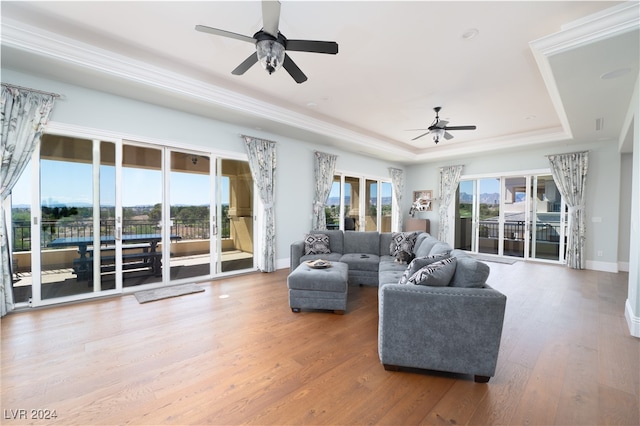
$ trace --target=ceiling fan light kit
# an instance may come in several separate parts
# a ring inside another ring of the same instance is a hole
[[[270,74],[280,69],[284,63],[285,57],[285,46],[273,39],[264,39],[257,42],[256,45],[257,56],[258,60],[264,69]]]

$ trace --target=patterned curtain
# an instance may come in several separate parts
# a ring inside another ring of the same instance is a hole
[[[6,315],[13,307],[12,273],[11,268],[12,261],[7,229],[3,207],[5,199],[9,196],[13,187],[23,172],[44,129],[54,104],[55,99],[58,95],[29,90],[8,85],[2,84],[2,88],[0,108],[0,127],[1,131],[0,146],[0,265],[2,265],[0,287],[0,317]]]
[[[404,188],[404,181],[403,170],[394,168],[389,168],[394,196],[396,202],[398,215],[396,217],[396,222],[392,226],[392,231],[397,232],[401,232],[403,228],[402,203],[402,196]]]
[[[259,196],[264,208],[264,219],[263,228],[261,234],[263,251],[262,256],[258,258],[259,268],[264,272],[272,272],[276,270],[275,265],[275,228],[274,205],[275,185],[276,163],[276,143],[243,135],[245,141],[252,177],[258,188],[259,192]]]
[[[440,241],[447,242],[447,237],[449,233],[449,206],[455,195],[460,179],[463,166],[460,165],[441,168],[440,171],[440,186],[439,225],[438,238]]]
[[[584,212],[586,195],[585,186],[588,168],[588,152],[580,152],[547,156],[549,161],[553,178],[560,192],[568,207],[569,216],[568,225],[567,252],[567,265],[574,269],[585,269],[584,253],[585,237],[585,227]]]
[[[312,230],[326,230],[326,219],[324,206],[331,190],[337,157],[336,155],[329,154],[315,151],[314,160],[314,168],[315,184],[313,206]]]

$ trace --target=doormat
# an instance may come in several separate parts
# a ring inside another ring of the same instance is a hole
[[[478,254],[472,254],[471,256],[478,260],[488,262],[507,264],[511,265],[517,262],[519,259],[512,258],[510,257],[506,257],[490,256]]]
[[[139,303],[145,303],[163,299],[175,297],[193,293],[204,292],[204,288],[195,284],[186,284],[184,285],[180,285],[155,289],[136,292],[135,296]]]

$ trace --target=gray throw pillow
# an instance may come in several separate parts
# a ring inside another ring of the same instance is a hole
[[[408,283],[426,286],[448,286],[455,272],[456,262],[456,258],[450,257],[436,262],[424,267],[419,270],[409,278]]]
[[[324,234],[306,234],[304,239],[305,247],[305,255],[320,254],[327,254],[331,252],[329,246],[329,239],[328,235]]]
[[[417,232],[393,232],[392,235],[390,247],[390,255],[396,257],[400,251],[404,251],[410,253],[412,253],[418,234]]]
[[[437,255],[422,257],[413,259],[405,270],[402,277],[400,279],[399,284],[407,284],[410,277],[415,274],[418,270],[435,262],[448,258],[450,256],[447,254],[437,254]]]

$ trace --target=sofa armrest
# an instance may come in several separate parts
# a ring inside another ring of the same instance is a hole
[[[387,366],[399,366],[467,374],[488,378],[494,375],[502,332],[506,300],[506,296],[488,286],[480,288],[431,287],[414,285],[386,284],[379,289],[379,354],[381,362]]]
[[[295,242],[290,245],[290,271],[292,272],[301,264],[300,260],[304,253],[305,246],[304,241],[300,240]]]

